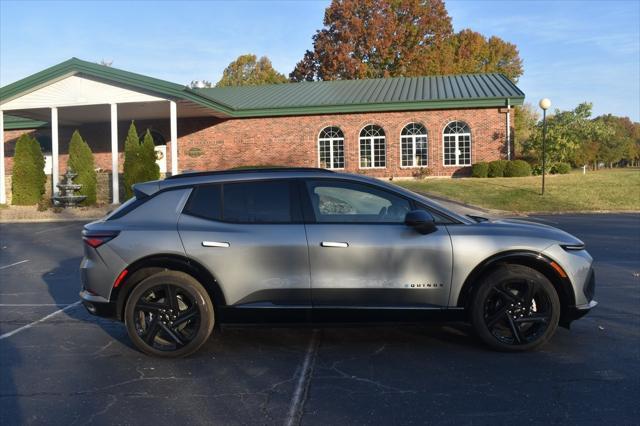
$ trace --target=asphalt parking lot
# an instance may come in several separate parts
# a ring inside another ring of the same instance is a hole
[[[131,347],[123,325],[90,316],[77,302],[79,285],[77,269],[81,258],[80,223],[0,224],[0,424],[27,424],[217,424],[289,424],[322,425],[345,424],[596,424],[639,424],[640,405],[640,214],[614,215],[566,215],[535,218],[571,232],[585,241],[596,262],[597,285],[596,298],[601,304],[587,317],[574,323],[571,330],[559,329],[553,341],[538,352],[518,354],[492,353],[473,338],[465,324],[307,328],[227,328],[217,332],[199,352],[187,359],[163,360],[146,357]]]

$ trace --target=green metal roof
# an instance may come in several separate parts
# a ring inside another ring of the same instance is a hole
[[[218,103],[209,98],[204,97],[185,86],[146,76],[74,58],[73,58],[0,88],[0,99],[3,103],[47,85],[54,81],[73,75],[87,76],[110,82],[118,83],[130,87],[145,91],[159,94],[171,99],[177,99],[188,100],[224,113],[228,113],[232,111],[226,106]]]
[[[157,94],[168,99],[189,101],[214,111],[219,115],[231,118],[321,114],[461,108],[505,107],[508,99],[511,105],[522,105],[525,94],[504,75],[495,73],[420,77],[408,77],[292,83],[256,86],[192,89],[186,86],[73,58],[62,63],[0,88],[0,99],[3,103],[71,75],[86,76]],[[25,126],[25,119],[17,120],[6,118],[5,128],[28,128],[8,126]]]
[[[216,101],[227,105],[243,115],[261,115],[270,111],[283,111],[306,110],[334,112],[355,112],[377,110],[391,110],[424,109],[485,106],[506,106],[506,98],[513,105],[523,104],[524,94],[505,75],[493,73],[444,76],[408,77],[292,83],[271,85],[196,89],[200,93]]]

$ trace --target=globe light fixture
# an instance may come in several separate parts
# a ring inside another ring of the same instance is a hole
[[[539,101],[539,105],[542,110],[545,111],[551,107],[551,102],[548,98],[544,98]]]
[[[542,186],[541,195],[544,195],[545,187],[545,180],[546,158],[546,110],[551,107],[551,102],[549,98],[544,98],[539,101],[539,107],[543,110],[543,129],[542,152]]]

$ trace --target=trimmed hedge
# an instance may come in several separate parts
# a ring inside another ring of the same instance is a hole
[[[12,205],[35,205],[39,203],[45,191],[46,177],[44,170],[45,160],[39,143],[34,137],[28,134],[24,134],[19,137],[15,147],[12,177]]]
[[[531,167],[526,161],[522,160],[514,160],[512,161],[508,161],[505,168],[504,173],[504,177],[521,177],[530,176],[532,172]]]
[[[69,145],[69,155],[68,166],[73,172],[78,173],[73,183],[81,184],[82,186],[78,193],[87,197],[83,202],[84,205],[92,205],[96,203],[97,195],[97,177],[95,169],[93,154],[88,144],[81,136],[77,129],[72,136]]]
[[[129,200],[133,195],[132,185],[142,182],[153,180],[158,180],[160,175],[159,171],[159,167],[156,162],[155,149],[152,135],[147,128],[144,139],[141,144],[141,142],[134,122],[132,120],[125,143],[124,177],[125,187],[125,197]]]
[[[472,165],[472,177],[480,178],[484,178],[488,177],[489,165],[489,163],[485,162],[479,162]]]
[[[562,162],[561,162],[554,164],[551,168],[550,172],[553,174],[566,174],[570,173],[572,169],[571,164]]]
[[[488,172],[488,177],[492,178],[497,177],[503,177],[506,166],[508,162],[507,160],[494,160],[496,161],[492,161],[489,163]]]
[[[153,138],[149,129],[147,129],[142,143],[140,147],[140,157],[141,161],[139,181],[142,182],[157,180],[160,178],[160,174],[159,167],[156,161],[155,147]]]
[[[139,157],[140,146],[139,137],[133,120],[130,125],[124,147],[124,161],[123,170],[125,190],[125,199],[130,199],[133,195],[132,185],[138,182],[137,178],[139,175],[140,164]]]

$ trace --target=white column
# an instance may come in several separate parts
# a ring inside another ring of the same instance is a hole
[[[119,176],[118,153],[118,131],[117,104],[110,104],[111,130],[111,143],[112,165],[112,204],[119,204]]]
[[[177,106],[175,101],[170,101],[170,122],[171,156],[171,171],[172,175],[178,174],[178,158],[177,135]]]
[[[5,171],[4,141],[4,124],[3,120],[4,112],[0,109],[0,204],[6,204],[7,201],[6,196]]]
[[[55,107],[51,107],[51,126],[52,148],[52,192],[54,195],[58,193],[57,185],[59,180],[59,147],[58,114],[58,109]]]

